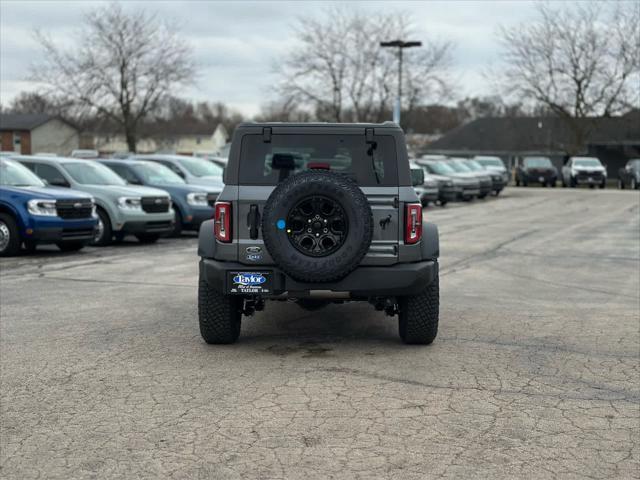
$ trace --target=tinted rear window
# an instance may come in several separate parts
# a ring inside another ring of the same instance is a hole
[[[315,163],[328,165],[332,171],[348,175],[355,179],[361,186],[390,185],[398,185],[397,164],[395,144],[392,136],[374,136],[375,148],[366,143],[364,135],[272,135],[270,143],[263,142],[263,135],[245,135],[242,140],[239,178],[240,184],[271,185],[278,183],[279,171],[272,168],[272,159],[274,154],[289,155],[293,157],[295,165],[294,173],[308,169]]]

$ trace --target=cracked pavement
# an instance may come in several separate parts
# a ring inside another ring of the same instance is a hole
[[[196,313],[197,258],[195,237],[166,240],[149,247],[133,242],[66,255],[44,246],[36,255],[0,260],[0,475],[3,479],[184,478],[338,479],[513,478],[585,479],[640,478],[640,194],[628,191],[509,188],[502,198],[426,211],[426,218],[439,224],[441,236],[441,311],[439,336],[431,347],[403,346],[397,337],[397,321],[364,304],[335,305],[309,313],[290,303],[268,303],[266,310],[245,321],[238,345],[208,347],[199,336]]]

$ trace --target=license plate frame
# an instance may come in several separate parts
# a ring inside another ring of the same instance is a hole
[[[228,271],[226,279],[226,290],[228,294],[235,295],[256,295],[269,294],[273,293],[273,271],[239,270],[241,271]]]

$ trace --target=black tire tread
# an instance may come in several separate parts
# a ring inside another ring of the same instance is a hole
[[[206,280],[201,278],[199,281],[198,298],[198,312],[200,332],[203,339],[209,344],[231,344],[236,342],[240,335],[241,323],[241,313],[239,307],[240,298],[221,294],[210,287]]]
[[[4,252],[0,253],[0,256],[14,256],[18,254],[20,250],[21,240],[19,236],[17,225],[14,219],[10,214],[0,213],[0,216],[7,226],[9,230],[10,240],[8,245]]]
[[[439,279],[437,276],[420,294],[412,296],[401,297],[399,303],[399,330],[400,336],[404,343],[409,344],[418,344],[427,345],[432,343],[437,336],[439,320]]]
[[[311,170],[299,173],[279,184],[269,197],[264,207],[261,227],[265,246],[277,265],[288,275],[301,282],[328,282],[342,279],[356,268],[369,249],[373,234],[373,215],[367,199],[354,180],[346,176],[327,171]],[[299,265],[289,259],[275,244],[272,235],[277,234],[272,231],[270,213],[280,204],[286,202],[291,190],[296,189],[302,184],[312,184],[318,182],[327,182],[337,185],[346,190],[350,198],[359,203],[367,213],[362,215],[364,222],[364,236],[360,240],[355,251],[351,257],[350,261],[336,265],[330,262],[325,262],[318,264],[312,269],[304,270],[300,269]]]

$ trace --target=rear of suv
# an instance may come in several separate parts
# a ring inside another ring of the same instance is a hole
[[[215,205],[214,220],[203,222],[199,235],[200,274],[198,295],[200,332],[207,343],[234,343],[239,336],[242,316],[264,308],[267,300],[292,300],[305,309],[316,309],[330,302],[367,301],[377,309],[399,317],[399,334],[405,343],[430,344],[436,337],[439,317],[438,232],[434,224],[423,222],[422,209],[412,183],[403,131],[389,121],[383,124],[242,124],[235,130],[225,175],[225,186]]]

